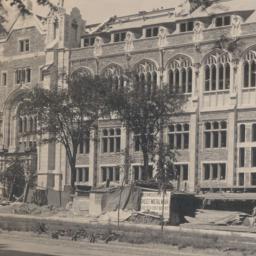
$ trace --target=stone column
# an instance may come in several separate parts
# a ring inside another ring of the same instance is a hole
[[[98,138],[98,129],[95,129],[91,131],[90,138],[90,144],[89,163],[89,185],[95,187],[97,183],[98,178],[97,171],[97,162]]]
[[[198,179],[201,177],[198,177],[198,170],[197,155],[199,150],[198,145],[198,137],[197,139],[198,133],[198,125],[197,114],[195,113],[190,115],[190,122],[189,141],[189,158],[190,160],[188,174],[188,182],[187,182],[189,185],[188,190],[192,192],[196,191],[195,190],[196,183],[198,183]]]

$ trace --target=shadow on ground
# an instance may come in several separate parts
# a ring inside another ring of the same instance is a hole
[[[16,251],[6,250],[2,250],[1,248],[0,252],[0,256],[55,256],[57,255],[43,254],[34,253],[24,252]]]
[[[36,253],[24,252],[18,251],[5,249],[8,247],[6,245],[0,244],[0,256],[57,256],[55,255],[46,254]]]

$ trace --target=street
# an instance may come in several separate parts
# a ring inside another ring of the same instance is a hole
[[[175,247],[160,245],[136,245],[116,243],[105,244],[101,243],[90,244],[86,242],[74,242],[67,240],[53,240],[49,238],[39,236],[29,233],[23,233],[14,232],[10,233],[0,233],[0,256],[86,256],[126,256],[154,256],[158,255],[165,256],[197,256],[230,255],[228,254],[222,254],[221,252],[213,251],[204,251],[194,250],[190,248],[180,250]]]

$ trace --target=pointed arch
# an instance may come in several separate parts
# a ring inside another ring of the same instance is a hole
[[[243,80],[244,82],[243,87],[246,88],[251,87],[256,87],[256,45],[253,45],[249,47],[242,53],[243,67],[243,75],[244,79]]]
[[[215,49],[204,56],[202,60],[202,64],[204,68],[204,90],[207,91],[214,91],[229,90],[230,86],[230,78],[231,74],[230,69],[231,71],[230,65],[232,57],[231,54],[226,51],[224,51],[219,49]]]
[[[75,77],[76,76],[80,76],[81,78],[85,77],[86,78],[90,78],[94,77],[94,73],[93,72],[90,68],[83,66],[80,67],[74,70],[71,74],[71,78]]]
[[[119,77],[124,74],[124,70],[122,66],[116,63],[110,63],[101,70],[100,75],[105,78],[114,77],[116,76]]]
[[[148,92],[148,93],[152,93],[152,91],[157,85],[158,76],[158,72],[157,72],[159,67],[157,63],[153,60],[149,59],[142,59],[133,66],[133,71],[137,76],[139,79],[135,80],[138,82],[139,87],[141,87],[141,89]]]
[[[170,90],[183,93],[188,93],[188,94],[192,93],[192,83],[193,79],[192,64],[192,60],[189,56],[181,54],[176,55],[170,59],[168,61],[166,65],[166,69],[168,73],[168,78],[170,89]]]
[[[219,61],[224,62],[230,62],[232,58],[231,54],[226,51],[218,49],[215,49],[205,55],[202,59],[201,63],[202,65],[209,64],[215,64]]]
[[[116,63],[111,63],[102,69],[100,73],[101,77],[108,79],[113,83],[112,88],[114,90],[118,90],[123,88],[124,86],[125,81],[124,76],[124,70],[122,66]]]
[[[165,66],[166,69],[170,69],[172,68],[179,67],[179,68],[192,66],[193,62],[192,58],[188,55],[183,54],[179,53],[170,58],[167,62]]]
[[[148,72],[152,73],[153,72],[158,70],[159,68],[159,66],[156,61],[149,59],[142,59],[133,66],[133,71],[137,73],[142,73],[146,74]]]

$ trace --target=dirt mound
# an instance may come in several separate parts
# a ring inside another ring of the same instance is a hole
[[[56,214],[64,210],[64,209],[53,207],[55,206],[37,206],[36,204],[20,203],[11,203],[10,205],[2,206],[0,206],[0,213],[10,214],[29,215],[30,215],[51,216]]]

